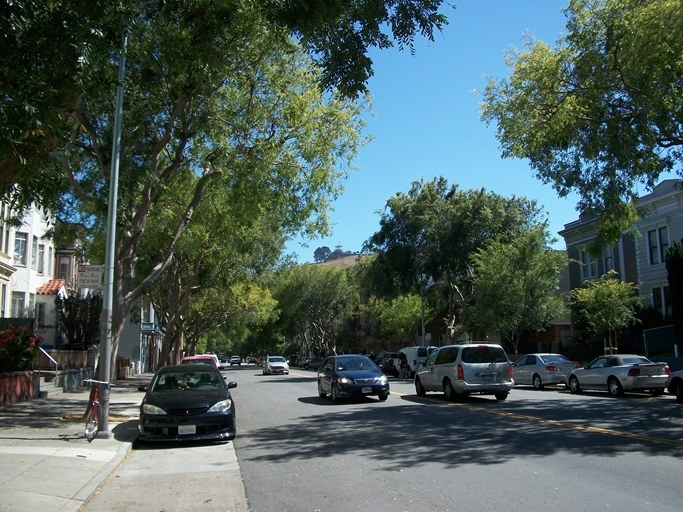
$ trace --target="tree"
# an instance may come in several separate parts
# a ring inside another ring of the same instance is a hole
[[[450,186],[442,176],[428,183],[414,182],[408,194],[399,193],[388,200],[386,210],[380,220],[380,230],[371,237],[368,244],[376,254],[366,278],[371,285],[371,291],[379,297],[395,297],[404,293],[418,293],[421,285],[440,289],[448,301],[448,323],[451,336],[455,334],[461,305],[470,298],[472,274],[471,256],[489,240],[496,238],[503,243],[512,241],[518,234],[539,224],[541,213],[534,201],[516,197],[506,198],[483,189],[466,191],[459,190],[457,185]]]
[[[620,280],[616,271],[611,270],[597,281],[586,281],[584,288],[578,288],[573,291],[573,301],[590,326],[597,334],[608,332],[609,350],[611,354],[617,350],[616,335],[619,330],[637,322],[636,312],[641,306],[637,293],[637,286]]]
[[[359,300],[357,288],[350,278],[347,270],[334,266],[302,265],[283,271],[273,295],[278,301],[280,313],[278,333],[292,339],[308,353],[312,348],[319,353],[328,354],[337,352],[336,338],[343,328],[343,324],[357,309]]]
[[[317,248],[314,252],[314,261],[318,263],[326,261],[330,257],[331,253],[331,251],[329,247],[325,246]]]
[[[390,299],[384,299],[373,297],[360,309],[378,321],[378,336],[383,339],[391,339],[403,341],[407,339],[412,340],[412,335],[420,324],[422,311],[421,306],[421,299],[419,295],[409,294]],[[425,321],[429,320],[429,313]]]
[[[64,298],[58,294],[55,300],[58,327],[66,338],[70,347],[74,348],[79,347],[84,348],[100,342],[100,320],[102,308],[102,296],[98,293],[91,293],[86,296],[82,296],[77,292],[73,292]]]
[[[385,49],[398,42],[399,48],[408,47],[413,52],[413,39],[418,33],[432,41],[434,30],[441,30],[447,23],[446,16],[438,12],[443,0],[285,1],[252,2],[206,1],[111,0],[104,3],[67,0],[27,0],[20,2],[3,2],[0,6],[0,93],[3,99],[0,105],[0,196],[13,195],[17,205],[30,205],[34,200],[48,207],[70,188],[62,172],[46,172],[60,139],[73,131],[69,118],[81,109],[80,102],[93,95],[111,99],[116,78],[101,68],[112,56],[120,53],[123,29],[130,33],[129,42],[159,61],[158,71],[173,72],[181,61],[194,52],[197,67],[184,78],[194,78],[175,85],[189,91],[203,80],[199,70],[215,65],[231,47],[249,47],[251,37],[266,32],[284,37],[293,36],[324,70],[316,78],[323,89],[336,89],[346,97],[356,97],[365,93],[367,81],[373,74],[369,51],[373,48]],[[139,45],[143,33],[164,26],[167,37],[155,44]],[[146,68],[129,47],[129,70],[135,67]],[[148,66],[142,79],[156,78]],[[214,79],[203,82],[210,88],[215,86]]]
[[[683,153],[683,104],[680,100],[682,93],[683,62],[679,57],[683,52],[683,3],[654,0],[571,0],[567,11],[567,34],[558,41],[554,49],[542,42],[527,39],[525,51],[511,51],[505,61],[512,71],[508,79],[492,79],[485,88],[481,118],[488,123],[495,122],[504,157],[526,158],[543,183],[550,183],[562,198],[573,191],[580,195],[580,210],[594,213],[598,217],[600,230],[594,246],[601,247],[607,242],[614,241],[637,219],[635,203],[638,196],[637,183],[645,183],[652,188],[663,172],[679,169]]]
[[[667,270],[669,287],[670,291],[669,295],[671,304],[672,316],[675,332],[678,339],[679,343],[683,343],[683,240],[680,242],[674,242],[669,248],[666,254],[665,260]]]
[[[473,285],[476,299],[466,307],[464,316],[479,329],[496,331],[502,339],[508,339],[511,343],[515,353],[519,353],[520,337],[525,332],[539,332],[545,329],[551,321],[567,313],[564,301],[558,292],[561,272],[567,264],[567,258],[563,251],[556,251],[549,247],[550,241],[544,226],[522,234],[510,243],[502,243],[493,239],[472,256],[474,271]]]

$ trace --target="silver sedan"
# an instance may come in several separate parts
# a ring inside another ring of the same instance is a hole
[[[611,396],[620,396],[626,391],[648,391],[655,395],[661,395],[665,391],[670,370],[666,363],[655,363],[643,356],[634,354],[620,354],[600,356],[584,367],[572,370],[567,378],[567,386],[572,393],[578,393],[584,390],[607,390]]]
[[[532,385],[536,389],[541,389],[547,385],[565,384],[568,372],[580,366],[576,361],[571,361],[561,354],[547,353],[535,353],[525,355],[521,357],[514,363],[513,367],[515,384]]]

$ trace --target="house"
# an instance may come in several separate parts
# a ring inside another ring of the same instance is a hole
[[[596,280],[611,270],[615,270],[623,281],[632,283],[638,286],[641,299],[644,307],[652,307],[666,317],[671,315],[671,309],[668,299],[668,281],[664,257],[671,241],[683,239],[683,191],[680,179],[664,180],[655,187],[651,193],[641,196],[636,203],[641,216],[636,223],[634,232],[625,232],[615,244],[609,247],[605,247],[599,255],[589,253],[587,248],[595,239],[597,218],[582,214],[578,220],[565,224],[565,229],[558,233],[565,241],[569,260],[569,288],[574,289],[580,287],[587,280]]]

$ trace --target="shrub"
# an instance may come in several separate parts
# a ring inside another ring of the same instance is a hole
[[[43,341],[41,337],[36,337],[29,328],[22,326],[17,327],[12,326],[0,333],[0,372],[24,371],[29,369],[33,360],[37,353],[39,344]]]

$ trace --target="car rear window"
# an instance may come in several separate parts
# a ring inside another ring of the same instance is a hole
[[[506,362],[508,359],[506,353],[501,347],[487,346],[475,346],[471,347],[464,347],[462,353],[462,361],[465,363],[489,363],[487,364]]]
[[[426,347],[419,347],[417,351],[417,357],[425,357],[425,358],[429,356],[429,352]]]

